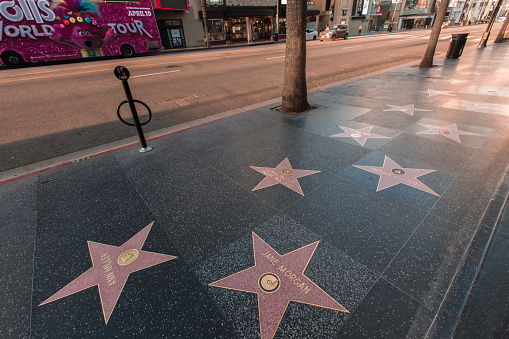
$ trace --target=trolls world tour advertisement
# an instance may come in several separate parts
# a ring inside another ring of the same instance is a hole
[[[53,59],[69,57],[87,57],[92,56],[115,55],[119,54],[119,46],[123,44],[129,44],[138,52],[146,52],[148,41],[154,41],[160,48],[160,39],[150,0],[105,2],[101,0],[0,0],[0,50],[12,50],[22,55],[27,59]]]

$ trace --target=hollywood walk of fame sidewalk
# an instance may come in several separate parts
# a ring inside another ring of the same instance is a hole
[[[138,153],[139,146],[123,148],[19,179],[3,181],[0,186],[1,254],[0,302],[2,310],[0,338],[357,338],[441,338],[453,336],[468,295],[509,190],[507,167],[509,159],[509,45],[501,44],[481,50],[466,50],[460,60],[436,59],[437,67],[422,69],[408,65],[315,90],[308,96],[313,109],[299,116],[289,116],[277,111],[277,101],[222,119],[149,140],[152,152]]]

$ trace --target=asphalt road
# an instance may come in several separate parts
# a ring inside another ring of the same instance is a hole
[[[130,85],[134,98],[147,102],[154,114],[153,120],[144,127],[145,131],[155,130],[281,96],[284,72],[285,43],[206,50],[171,51],[130,59],[117,59],[50,65],[39,65],[22,69],[0,69],[1,122],[0,127],[0,172],[98,145],[136,135],[135,129],[124,125],[116,119],[116,105],[125,98],[121,83],[113,74],[114,67],[121,64],[131,71]],[[386,34],[352,37],[347,40],[307,41],[307,83],[310,88],[350,78],[412,61],[418,62],[423,56],[431,30],[416,30]],[[469,32],[467,46],[476,46],[487,25],[476,25],[443,29],[435,58],[437,63],[446,53],[451,34]],[[499,24],[494,26],[490,44],[498,32]]]

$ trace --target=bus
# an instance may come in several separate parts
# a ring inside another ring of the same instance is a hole
[[[90,58],[96,57],[120,55],[124,57],[131,57],[137,54],[161,50],[161,41],[152,6],[151,0],[126,1],[116,0],[0,0],[0,57],[1,63],[14,67],[22,67],[27,63],[65,59]]]

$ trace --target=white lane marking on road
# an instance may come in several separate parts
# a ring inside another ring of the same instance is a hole
[[[407,35],[388,34],[376,34],[374,35],[370,35],[352,36],[348,38],[351,39],[363,39],[376,38],[393,37],[397,38],[398,37],[403,37]]]
[[[136,78],[150,76],[164,74],[171,73],[180,72],[180,70],[176,70],[172,71],[164,72],[149,74],[133,76],[130,78]]]
[[[285,56],[280,56],[276,57],[266,58],[268,60],[281,58],[285,58]]]
[[[342,49],[344,49],[359,48],[363,46],[353,46],[349,47],[345,47]]]
[[[423,39],[427,39],[430,37],[426,36],[421,36],[423,37],[412,37],[406,38],[408,37],[403,38],[399,38],[402,40],[398,40],[390,41],[392,43],[397,43],[409,41],[419,40]]]

